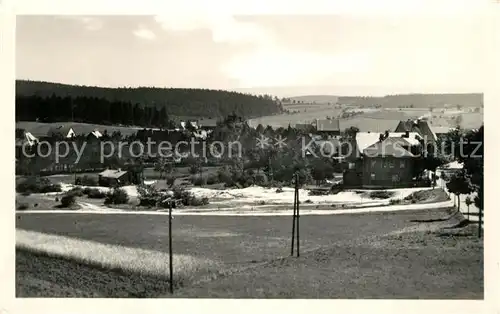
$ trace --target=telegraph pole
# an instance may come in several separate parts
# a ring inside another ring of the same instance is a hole
[[[299,210],[299,183],[298,181],[299,177],[297,172],[294,176],[295,182],[294,204],[293,215],[292,233],[291,252],[291,256],[293,256],[294,252],[294,245],[295,237],[296,235],[297,247],[297,257],[301,256],[300,255],[300,245],[299,241],[300,241],[299,233],[300,235],[299,228],[300,227],[299,220],[300,215]],[[296,234],[295,236],[295,232],[296,230]]]
[[[299,176],[297,172],[296,177],[296,185],[295,189],[296,197],[296,204],[297,202],[296,208],[296,212],[297,218],[296,216],[297,226],[297,257],[301,256],[300,255],[300,240],[299,235],[300,227],[299,222],[300,218],[299,203],[300,205],[299,194]]]
[[[291,256],[293,256],[294,252],[295,231],[296,219],[296,212],[297,198],[297,194],[296,189],[295,187],[294,197],[293,214],[292,231],[291,250]]]
[[[169,238],[169,289],[171,294],[173,294],[173,258],[172,237],[172,203],[170,200],[169,205],[169,216],[168,220]]]

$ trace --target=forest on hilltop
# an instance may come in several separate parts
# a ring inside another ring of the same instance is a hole
[[[282,111],[281,102],[269,95],[262,95],[258,96],[222,90],[145,87],[131,88],[109,88],[72,85],[36,81],[16,80],[16,120],[32,120],[36,118],[45,121],[62,121],[74,114],[76,119],[88,122],[100,123],[112,120],[134,121],[134,110],[141,110],[145,120],[163,121],[167,116],[182,116],[219,118],[234,114],[246,118],[277,114]],[[123,118],[114,118],[114,115],[122,113]],[[143,120],[140,116],[137,120]],[[70,106],[74,108],[73,113]]]

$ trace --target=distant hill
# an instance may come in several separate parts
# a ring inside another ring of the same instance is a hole
[[[456,94],[413,94],[389,95],[381,97],[359,96],[345,96],[323,95],[312,95],[289,97],[292,101],[304,103],[336,103],[350,105],[364,105],[368,106],[373,105],[380,105],[385,108],[408,107],[412,106],[416,108],[441,107],[445,105],[462,106],[469,106],[478,107],[483,105],[483,93],[468,93]]]
[[[216,117],[223,117],[233,113],[246,118],[277,114],[282,111],[281,104],[269,95],[257,96],[235,92],[219,90],[171,88],[140,87],[136,88],[111,88],[73,85],[36,81],[16,80],[16,105],[18,100],[35,96],[41,99],[53,97],[69,98],[93,98],[104,99],[110,102],[125,102],[134,105],[138,104],[145,107],[155,107],[159,110],[165,106],[168,116]]]

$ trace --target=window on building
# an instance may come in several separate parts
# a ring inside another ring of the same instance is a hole
[[[374,180],[375,178],[375,173],[371,173],[371,180]]]
[[[349,163],[348,167],[350,168],[348,169],[354,169],[355,167],[355,163]]]
[[[374,160],[372,161],[371,162],[371,166],[373,169],[376,165],[376,161]]]
[[[402,161],[400,161],[400,168],[405,168],[405,163],[402,159]]]
[[[394,161],[390,160],[389,159],[388,164],[389,168],[394,168]]]

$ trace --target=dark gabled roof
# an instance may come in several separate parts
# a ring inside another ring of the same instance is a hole
[[[412,120],[409,120],[405,121],[400,121],[398,125],[395,130],[395,132],[416,132],[420,134],[421,134],[421,130],[420,129],[417,121]]]
[[[403,147],[405,140],[401,138],[392,138],[390,137],[381,142],[378,142],[370,146],[363,150],[363,155],[367,157],[389,157],[403,158],[407,157],[412,158],[416,156],[409,151]]]
[[[339,120],[337,119],[318,119],[316,122],[316,127],[317,131],[340,131],[340,127]]]
[[[408,120],[406,121],[400,121],[398,125],[395,130],[395,132],[415,132],[421,135],[424,139],[431,140],[435,140],[436,136],[431,127],[429,126],[428,121],[424,120]]]
[[[61,126],[57,126],[51,127],[47,133],[48,136],[55,135],[67,136],[70,130],[73,129],[74,133],[75,131],[71,126],[63,125],[59,125]]]

